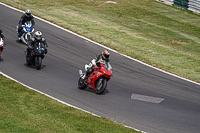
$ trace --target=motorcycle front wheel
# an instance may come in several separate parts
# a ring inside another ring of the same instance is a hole
[[[31,34],[26,34],[25,40],[27,43],[30,42],[32,37],[31,38]]]
[[[106,90],[107,84],[107,80],[104,78],[102,77],[98,79],[96,83],[96,94],[101,94]]]
[[[37,57],[39,56],[35,57],[35,65],[37,70],[40,70],[41,68],[42,61],[42,57]]]

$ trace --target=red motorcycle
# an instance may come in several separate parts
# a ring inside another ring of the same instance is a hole
[[[91,89],[94,89],[96,93],[97,94],[101,94],[106,90],[107,84],[107,83],[110,79],[112,75],[112,68],[109,62],[104,62],[106,63],[98,63],[92,67],[93,71],[88,75],[90,76],[88,76],[83,79],[82,76],[83,75],[82,70],[79,70],[80,77],[78,83],[78,88],[82,90],[83,90],[87,87]]]
[[[5,44],[2,38],[0,38],[0,59],[1,61],[2,52],[4,48]]]

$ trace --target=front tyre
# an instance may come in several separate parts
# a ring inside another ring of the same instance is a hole
[[[105,91],[107,86],[107,82],[106,78],[101,77],[101,78],[98,79],[96,83],[96,94],[101,94]]]
[[[40,70],[41,68],[42,61],[42,57],[37,57],[39,56],[35,57],[35,65],[37,70]]]
[[[31,38],[31,34],[27,34],[26,39],[27,44],[29,41],[30,43],[32,36]]]
[[[87,86],[86,85],[81,78],[80,76],[78,83],[78,87],[79,89],[84,90]]]

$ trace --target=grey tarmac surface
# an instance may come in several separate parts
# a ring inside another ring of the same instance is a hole
[[[104,49],[103,48],[88,41],[37,19],[35,19],[36,25],[36,30],[40,30],[45,38],[49,46],[48,52],[43,61],[43,66],[41,70],[37,70],[33,67],[27,67],[25,64],[25,57],[24,50],[28,47],[24,44],[17,42],[16,26],[22,14],[21,13],[7,7],[0,5],[0,25],[5,35],[7,44],[3,53],[3,61],[0,61],[0,71],[29,86],[63,101],[106,118],[149,133],[200,133],[200,86],[196,84],[174,77],[129,59],[111,51],[110,61],[113,68],[113,76],[108,83],[106,92],[102,95],[98,95],[92,90],[88,89],[84,90],[80,90],[77,88],[77,84],[79,76],[78,71],[80,69],[84,70],[84,65]]]

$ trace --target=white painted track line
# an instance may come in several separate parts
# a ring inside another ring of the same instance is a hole
[[[142,95],[136,94],[132,94],[131,97],[131,99],[136,100],[147,102],[153,103],[157,103],[157,104],[161,103],[164,99],[163,98],[159,98],[155,97]]]

